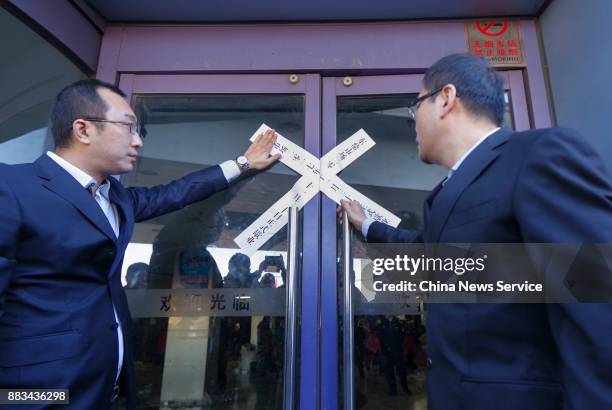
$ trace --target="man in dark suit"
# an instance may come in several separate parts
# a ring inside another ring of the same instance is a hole
[[[227,187],[229,182],[247,169],[263,169],[279,158],[268,154],[276,138],[273,130],[260,136],[236,162],[230,161],[192,173],[167,185],[148,188],[125,188],[112,176],[132,171],[139,149],[143,146],[141,128],[133,111],[121,91],[112,85],[93,80],[84,80],[67,87],[57,95],[51,114],[51,130],[56,147],[33,163],[9,166],[0,163],[0,388],[23,389],[69,389],[70,408],[90,410],[116,408],[118,392],[127,396],[128,409],[135,408],[135,392],[130,331],[130,315],[120,276],[124,252],[132,234],[134,223],[180,209]],[[33,404],[23,408],[42,408]]]
[[[612,186],[601,160],[585,139],[572,130],[559,128],[515,132],[503,128],[504,92],[502,80],[484,60],[467,54],[455,54],[439,60],[426,72],[421,93],[411,111],[415,121],[420,160],[444,166],[449,170],[448,177],[434,188],[424,204],[423,227],[415,231],[402,231],[367,218],[358,203],[343,202],[339,210],[345,209],[352,224],[364,234],[369,242],[480,243],[612,243]],[[428,309],[428,405],[431,410],[471,409],[476,410],[553,410],[612,409],[612,306],[607,304],[429,304]]]

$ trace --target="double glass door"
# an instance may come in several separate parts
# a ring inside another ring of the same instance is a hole
[[[179,211],[137,224],[124,260],[123,279],[132,312],[139,408],[290,409],[389,408],[426,409],[425,385],[427,369],[426,306],[372,304],[372,295],[358,268],[367,255],[368,245],[357,231],[347,237],[339,225],[334,202],[320,192],[307,202],[294,219],[287,216],[287,206],[274,219],[284,226],[271,236],[257,219],[293,188],[301,176],[280,162],[265,171],[244,176],[210,198]],[[401,227],[409,229],[419,226],[421,204],[427,193],[447,173],[441,168],[420,163],[416,151],[414,124],[408,120],[407,110],[420,90],[422,75],[323,78],[317,74],[285,75],[121,75],[120,83],[148,132],[135,170],[122,180],[125,186],[149,186],[168,183],[186,174],[239,156],[248,148],[250,138],[263,122],[317,159],[362,129],[377,143],[337,175],[344,182],[402,219]],[[503,72],[507,90],[507,126],[522,130],[529,127],[521,71]],[[242,250],[233,239],[249,229],[266,238],[262,246]],[[351,251],[347,254],[341,243],[344,238]],[[351,283],[351,292],[344,292],[344,283]]]

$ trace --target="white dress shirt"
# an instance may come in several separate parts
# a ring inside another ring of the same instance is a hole
[[[105,215],[117,238],[119,237],[119,216],[117,208],[109,199],[110,182],[106,179],[99,187],[93,178],[83,171],[58,155],[48,150],[47,155],[72,176],[86,189],[92,193],[95,188],[95,194],[94,198]],[[117,314],[115,306],[113,305],[115,319],[118,325],[117,329],[118,347],[118,361],[116,377],[116,382],[121,372],[124,354],[124,344],[122,326]],[[228,183],[240,175],[240,169],[234,161],[224,161],[220,166],[225,177],[228,181]]]
[[[443,186],[453,175],[468,156],[472,152],[487,138],[494,133],[500,129],[500,127],[497,127],[485,135],[481,138],[449,169],[446,179],[442,182]],[[364,237],[367,238],[367,234],[369,230],[370,225],[375,221],[373,218],[367,217],[365,221],[363,222],[361,231]]]

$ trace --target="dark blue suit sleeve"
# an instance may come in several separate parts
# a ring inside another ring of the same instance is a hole
[[[612,243],[612,189],[610,178],[600,158],[588,142],[574,131],[562,128],[557,128],[537,138],[527,156],[517,182],[513,205],[524,243],[542,242],[547,243]]]
[[[555,129],[535,141],[527,157],[517,183],[514,206],[524,242],[612,243],[612,190],[609,177],[599,157],[584,139],[567,129]],[[612,304],[548,304],[547,308],[550,329],[563,363],[564,409],[612,409],[612,322]]]
[[[135,221],[139,222],[180,209],[188,205],[205,199],[215,193],[228,187],[228,182],[219,166],[214,166],[202,170],[191,173],[178,180],[173,181],[166,185],[162,185],[148,188],[138,187],[132,187],[127,189],[133,205]]]
[[[376,221],[371,224],[367,233],[367,241],[374,243],[423,243],[422,230],[402,230]]]
[[[13,193],[10,188],[4,181],[0,180],[0,317],[4,312],[4,299],[6,291],[12,279],[16,263],[17,243],[21,217],[19,205]]]

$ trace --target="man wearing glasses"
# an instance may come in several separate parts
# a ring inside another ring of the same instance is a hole
[[[51,113],[50,128],[55,144],[55,152],[48,152],[32,164],[8,165],[0,164],[0,389],[69,389],[70,408],[107,410],[117,407],[118,393],[127,396],[128,409],[136,407],[130,331],[130,316],[120,277],[123,256],[135,223],[177,210],[189,204],[202,200],[227,187],[230,181],[248,169],[263,170],[280,157],[268,155],[276,139],[273,129],[262,135],[235,161],[230,161],[189,174],[167,185],[148,188],[124,188],[113,176],[132,171],[143,143],[144,133],[124,94],[115,86],[95,80],[83,80],[67,87],[57,95]]]
[[[609,176],[600,158],[585,139],[572,130],[557,128],[516,132],[502,127],[505,106],[503,81],[484,60],[468,54],[455,54],[440,59],[425,73],[422,91],[410,111],[411,120],[415,120],[419,157],[423,162],[445,166],[448,176],[434,188],[423,205],[423,227],[414,231],[404,231],[368,219],[357,202],[343,202],[338,211],[346,210],[350,221],[370,242],[481,243],[612,243],[612,189]],[[430,410],[516,410],[553,410],[612,409],[612,304],[428,304],[428,406]]]

